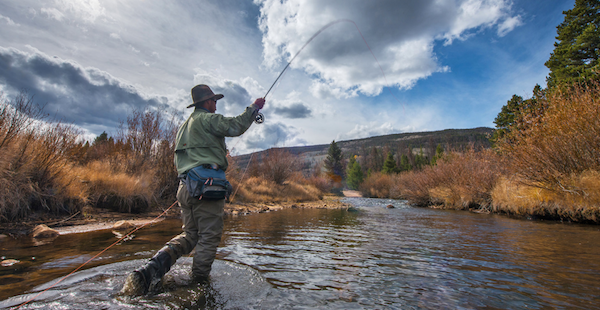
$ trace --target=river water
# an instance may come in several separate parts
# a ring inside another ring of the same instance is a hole
[[[174,235],[180,232],[180,222],[168,220],[136,232],[134,237],[110,249],[86,267],[45,292],[19,309],[55,309],[293,309],[522,309],[587,309],[600,308],[600,228],[596,226],[520,220],[500,216],[408,207],[403,201],[355,198],[346,198],[355,208],[349,210],[287,209],[269,213],[226,218],[225,233],[213,268],[210,287],[197,287],[189,284],[190,256],[179,259],[165,278],[163,291],[152,296],[132,298],[118,295],[127,273],[140,265]],[[0,308],[16,307],[29,300],[117,239],[111,230],[60,236],[50,244],[36,244],[30,239],[0,239],[1,256],[21,262],[0,270]],[[391,203],[395,208],[386,208]]]

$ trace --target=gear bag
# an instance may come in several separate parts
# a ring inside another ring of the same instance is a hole
[[[187,190],[192,197],[200,199],[224,199],[228,197],[232,190],[231,184],[227,181],[225,173],[223,170],[219,169],[218,170],[206,168],[199,166],[188,171],[185,178],[183,179],[186,184]]]

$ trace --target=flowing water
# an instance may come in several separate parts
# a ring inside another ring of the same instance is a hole
[[[154,295],[134,298],[118,295],[127,273],[139,266],[169,239],[180,231],[180,223],[174,219],[137,231],[134,237],[110,249],[80,271],[40,295],[20,309],[54,308],[61,309],[297,309],[476,309],[482,308],[583,309],[600,308],[600,228],[596,226],[518,220],[500,216],[409,207],[400,201],[354,198],[347,198],[357,208],[348,210],[288,209],[269,213],[227,218],[224,236],[213,269],[210,286],[198,287],[189,284],[190,257],[180,258],[165,278],[163,291]],[[0,239],[1,256],[21,262],[0,269],[0,308],[16,307],[32,298],[114,241],[117,237],[110,230],[60,236],[49,244],[36,244],[29,239]],[[386,208],[391,203],[395,208]]]

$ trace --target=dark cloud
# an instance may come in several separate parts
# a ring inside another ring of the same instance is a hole
[[[273,113],[286,118],[294,119],[307,118],[311,116],[312,112],[307,106],[300,102],[296,102],[286,106],[278,106],[273,109]]]
[[[0,47],[0,81],[9,95],[24,89],[32,96],[37,103],[46,105],[46,112],[60,119],[85,128],[89,127],[114,128],[134,109],[157,108],[167,108],[167,98],[147,98],[132,86],[118,80],[106,72],[93,68],[83,68],[79,64],[46,55],[38,51],[28,53],[12,48],[6,48]]]
[[[237,150],[232,150],[240,154],[249,151],[253,151],[265,149],[275,146],[297,145],[306,144],[305,140],[298,138],[299,131],[295,128],[281,123],[272,123],[266,122],[260,125],[254,124],[250,130],[243,135],[243,145],[239,145]]]

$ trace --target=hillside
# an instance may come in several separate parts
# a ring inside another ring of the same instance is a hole
[[[483,127],[469,129],[448,129],[439,131],[406,133],[394,134],[351,140],[343,141],[335,141],[341,149],[346,159],[351,155],[358,155],[365,154],[374,148],[386,153],[390,150],[395,153],[404,153],[410,148],[414,153],[422,151],[425,156],[431,156],[435,153],[435,149],[439,143],[446,150],[450,149],[459,150],[471,145],[487,148],[491,146],[488,138],[493,131],[493,128]],[[287,147],[279,148],[273,148],[287,151],[295,155],[299,155],[304,158],[307,168],[309,168],[323,160],[327,155],[329,144],[322,144],[320,145]],[[254,155],[254,160],[261,158],[267,151],[267,150],[254,153],[236,156],[234,158],[239,167],[246,167],[251,156]]]

